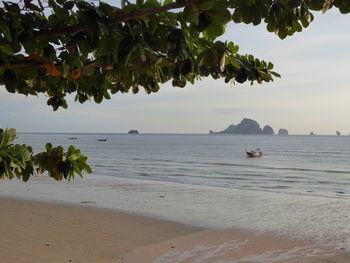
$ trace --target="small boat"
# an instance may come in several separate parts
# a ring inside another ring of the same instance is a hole
[[[77,140],[77,137],[70,137],[67,139],[72,140]]]
[[[107,141],[107,139],[97,139],[97,141]]]
[[[260,149],[258,148],[254,151],[247,151],[245,148],[247,156],[248,157],[261,157],[262,155],[262,153]]]

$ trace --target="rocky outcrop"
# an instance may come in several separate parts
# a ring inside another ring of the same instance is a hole
[[[209,130],[209,134],[245,134],[262,135],[260,134],[267,135],[273,135],[274,131],[272,127],[268,125],[265,125],[263,129],[261,129],[259,123],[254,120],[248,118],[244,118],[240,123],[236,125],[232,124],[228,126],[225,130],[218,132],[214,132],[213,130]],[[288,131],[285,129],[280,129],[279,133],[280,132],[284,135],[288,135]]]
[[[219,132],[215,132],[211,130],[208,132],[211,134],[262,134],[262,129],[261,129],[259,124],[254,120],[246,118],[244,118],[239,124],[235,125],[233,125],[233,124],[229,126],[224,130]]]
[[[272,127],[268,125],[265,125],[262,131],[262,134],[267,135],[273,135],[274,133],[274,131]]]
[[[287,129],[281,129],[283,128],[279,129],[278,134],[279,135],[288,135],[289,134]]]
[[[262,131],[259,124],[254,120],[246,118],[245,118],[237,125],[230,125],[228,128],[221,132],[221,133],[238,134],[262,134]]]
[[[138,134],[140,133],[136,130],[133,129],[129,131],[128,134]]]

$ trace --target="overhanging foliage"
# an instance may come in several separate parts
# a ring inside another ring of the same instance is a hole
[[[47,172],[49,176],[57,180],[65,179],[69,180],[74,177],[74,173],[75,173],[81,176],[83,171],[91,174],[91,170],[89,166],[86,162],[87,158],[80,153],[80,150],[74,148],[74,146],[69,146],[68,151],[64,152],[63,148],[60,146],[53,148],[50,143],[46,144],[46,151],[41,153],[35,154],[30,146],[15,144],[13,143],[16,136],[16,131],[13,129],[8,129],[4,130],[0,129],[0,179],[6,177],[10,179],[16,176],[18,178],[26,181],[34,174],[40,174]]]

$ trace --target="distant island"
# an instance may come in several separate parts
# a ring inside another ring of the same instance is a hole
[[[286,129],[279,129],[278,134],[279,135],[289,135],[288,130]]]
[[[273,135],[274,133],[274,131],[272,127],[268,125],[265,125],[262,131],[262,134],[269,135]]]
[[[129,131],[128,134],[139,134],[138,130],[135,130],[133,129]]]
[[[261,129],[259,123],[256,121],[251,119],[245,118],[238,124],[236,125],[233,124],[227,127],[225,130],[217,132],[211,130],[210,129],[209,134],[243,134],[264,135],[273,135],[274,131],[272,127],[268,125],[265,125],[263,129]],[[280,129],[279,133],[282,130],[282,134],[285,130],[286,131],[288,136],[288,132],[286,129]]]

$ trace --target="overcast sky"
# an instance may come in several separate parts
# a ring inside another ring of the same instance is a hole
[[[221,39],[232,41],[240,46],[240,54],[250,53],[259,58],[274,63],[276,71],[282,75],[282,79],[277,79],[272,83],[260,84],[237,84],[233,86],[225,83],[221,80],[205,79],[193,85],[187,85],[184,89],[172,87],[168,84],[163,85],[158,93],[148,95],[141,91],[138,95],[117,93],[111,100],[98,104],[88,102],[84,104],[74,103],[71,98],[68,110],[61,109],[55,112],[47,106],[45,97],[28,97],[10,94],[0,88],[0,127],[13,127],[22,132],[106,132],[117,133],[126,132],[131,129],[136,129],[143,133],[206,133],[210,130],[224,130],[228,125],[239,123],[243,117],[251,118],[259,122],[261,126],[268,124],[276,131],[280,128],[287,128],[291,134],[307,134],[313,131],[317,134],[335,134],[336,129],[345,134],[350,134],[350,51],[350,35],[349,30],[350,16],[333,11],[323,15],[316,15],[313,23],[302,32],[283,40],[266,31],[264,24],[260,26],[229,24],[225,34]]]

